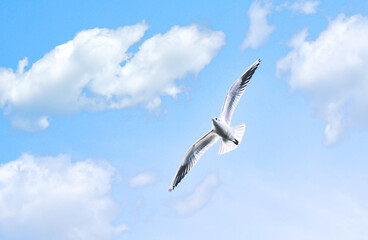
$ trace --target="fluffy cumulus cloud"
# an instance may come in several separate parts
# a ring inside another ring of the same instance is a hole
[[[180,216],[185,216],[190,215],[196,212],[202,208],[210,201],[216,190],[219,184],[219,180],[216,173],[213,173],[206,176],[204,180],[196,187],[194,191],[186,196],[179,197],[173,201],[172,206],[173,210]]]
[[[110,196],[110,191],[114,172],[112,167],[106,163],[97,163],[90,160],[72,163],[69,156],[61,155],[54,157],[41,157],[25,154],[18,159],[0,166],[0,234],[7,239],[106,239],[116,239],[127,227],[123,224],[116,223],[117,206]]]
[[[248,11],[249,23],[249,28],[247,34],[246,32],[246,37],[243,41],[241,45],[241,49],[251,48],[254,49],[258,48],[265,43],[269,38],[272,33],[276,28],[275,26],[269,24],[267,20],[268,15],[270,15],[273,7],[271,3],[267,1],[254,1],[251,5]]]
[[[141,173],[135,176],[129,180],[129,183],[130,187],[140,187],[152,184],[156,181],[156,175],[152,173],[148,172],[144,173]]]
[[[348,17],[340,14],[337,18],[331,21],[326,29],[313,41],[306,40],[308,31],[304,30],[293,38],[290,43],[291,51],[284,57],[279,60],[277,64],[277,69],[279,76],[286,72],[286,77],[292,89],[302,91],[310,100],[311,105],[317,110],[319,116],[323,118],[327,123],[325,130],[325,135],[327,143],[331,143],[336,142],[343,133],[346,126],[365,127],[368,119],[368,70],[367,66],[368,58],[368,17],[359,15]]]
[[[117,29],[108,29],[96,28],[79,32],[74,39],[56,47],[36,62],[27,70],[28,62],[27,58],[20,61],[16,70],[0,67],[0,107],[11,120],[13,126],[27,130],[35,130],[44,129],[49,126],[49,117],[58,114],[68,113],[83,110],[91,110],[120,109],[130,106],[141,105],[151,109],[158,107],[161,102],[161,96],[175,96],[181,91],[180,86],[175,80],[183,78],[189,73],[198,74],[216,55],[225,42],[225,36],[223,32],[204,29],[196,25],[183,26],[174,26],[167,32],[163,34],[157,34],[143,42],[136,53],[127,52],[129,48],[140,41],[148,27],[146,23],[142,22],[135,25],[121,27]]]
[[[308,15],[315,14],[317,11],[317,7],[319,6],[320,2],[318,1],[306,1],[300,0],[298,1],[297,1],[292,4],[287,4],[285,7],[290,10],[294,12]]]

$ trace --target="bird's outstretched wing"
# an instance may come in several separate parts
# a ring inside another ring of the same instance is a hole
[[[262,60],[258,59],[232,86],[228,92],[222,109],[221,111],[220,118],[224,120],[226,123],[230,125],[230,124],[234,110],[241,97],[247,86],[251,78],[261,61]]]
[[[191,146],[189,150],[187,152],[182,162],[179,167],[175,176],[169,189],[169,191],[172,191],[184,177],[192,168],[197,162],[199,159],[204,153],[209,148],[214,144],[216,143],[219,137],[215,131],[213,129],[209,132]]]

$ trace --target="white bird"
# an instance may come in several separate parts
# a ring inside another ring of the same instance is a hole
[[[212,129],[205,135],[191,146],[180,165],[168,191],[172,191],[197,162],[207,149],[208,150],[221,136],[222,140],[218,153],[223,154],[233,150],[240,144],[245,130],[245,125],[244,123],[234,127],[230,126],[231,121],[234,110],[249,82],[251,78],[261,61],[259,58],[232,86],[228,92],[219,118],[216,117],[212,118]]]

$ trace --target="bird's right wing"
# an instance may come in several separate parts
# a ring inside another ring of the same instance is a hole
[[[251,78],[261,61],[262,60],[258,59],[232,86],[228,92],[226,97],[224,103],[223,107],[221,111],[220,118],[224,120],[226,123],[230,125],[232,117],[234,111],[236,106],[245,90]]]
[[[219,137],[215,131],[213,129],[204,136],[192,145],[188,151],[187,152],[182,162],[179,167],[175,176],[169,189],[169,191],[172,191],[184,177],[191,169],[197,162],[199,159],[204,153],[209,148],[214,144],[216,143]]]

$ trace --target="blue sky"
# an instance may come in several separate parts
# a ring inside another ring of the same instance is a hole
[[[368,3],[363,1],[162,1],[158,4],[151,1],[4,1],[0,3],[0,183],[0,239],[265,239],[365,239],[368,233],[367,155],[368,84],[366,63],[368,59]],[[242,144],[234,151],[221,156],[217,154],[219,143],[210,149],[172,193],[167,190],[181,161],[190,145],[211,128],[211,117],[219,115],[226,93],[235,80],[258,58],[263,59],[235,110],[232,125],[247,124]]]

